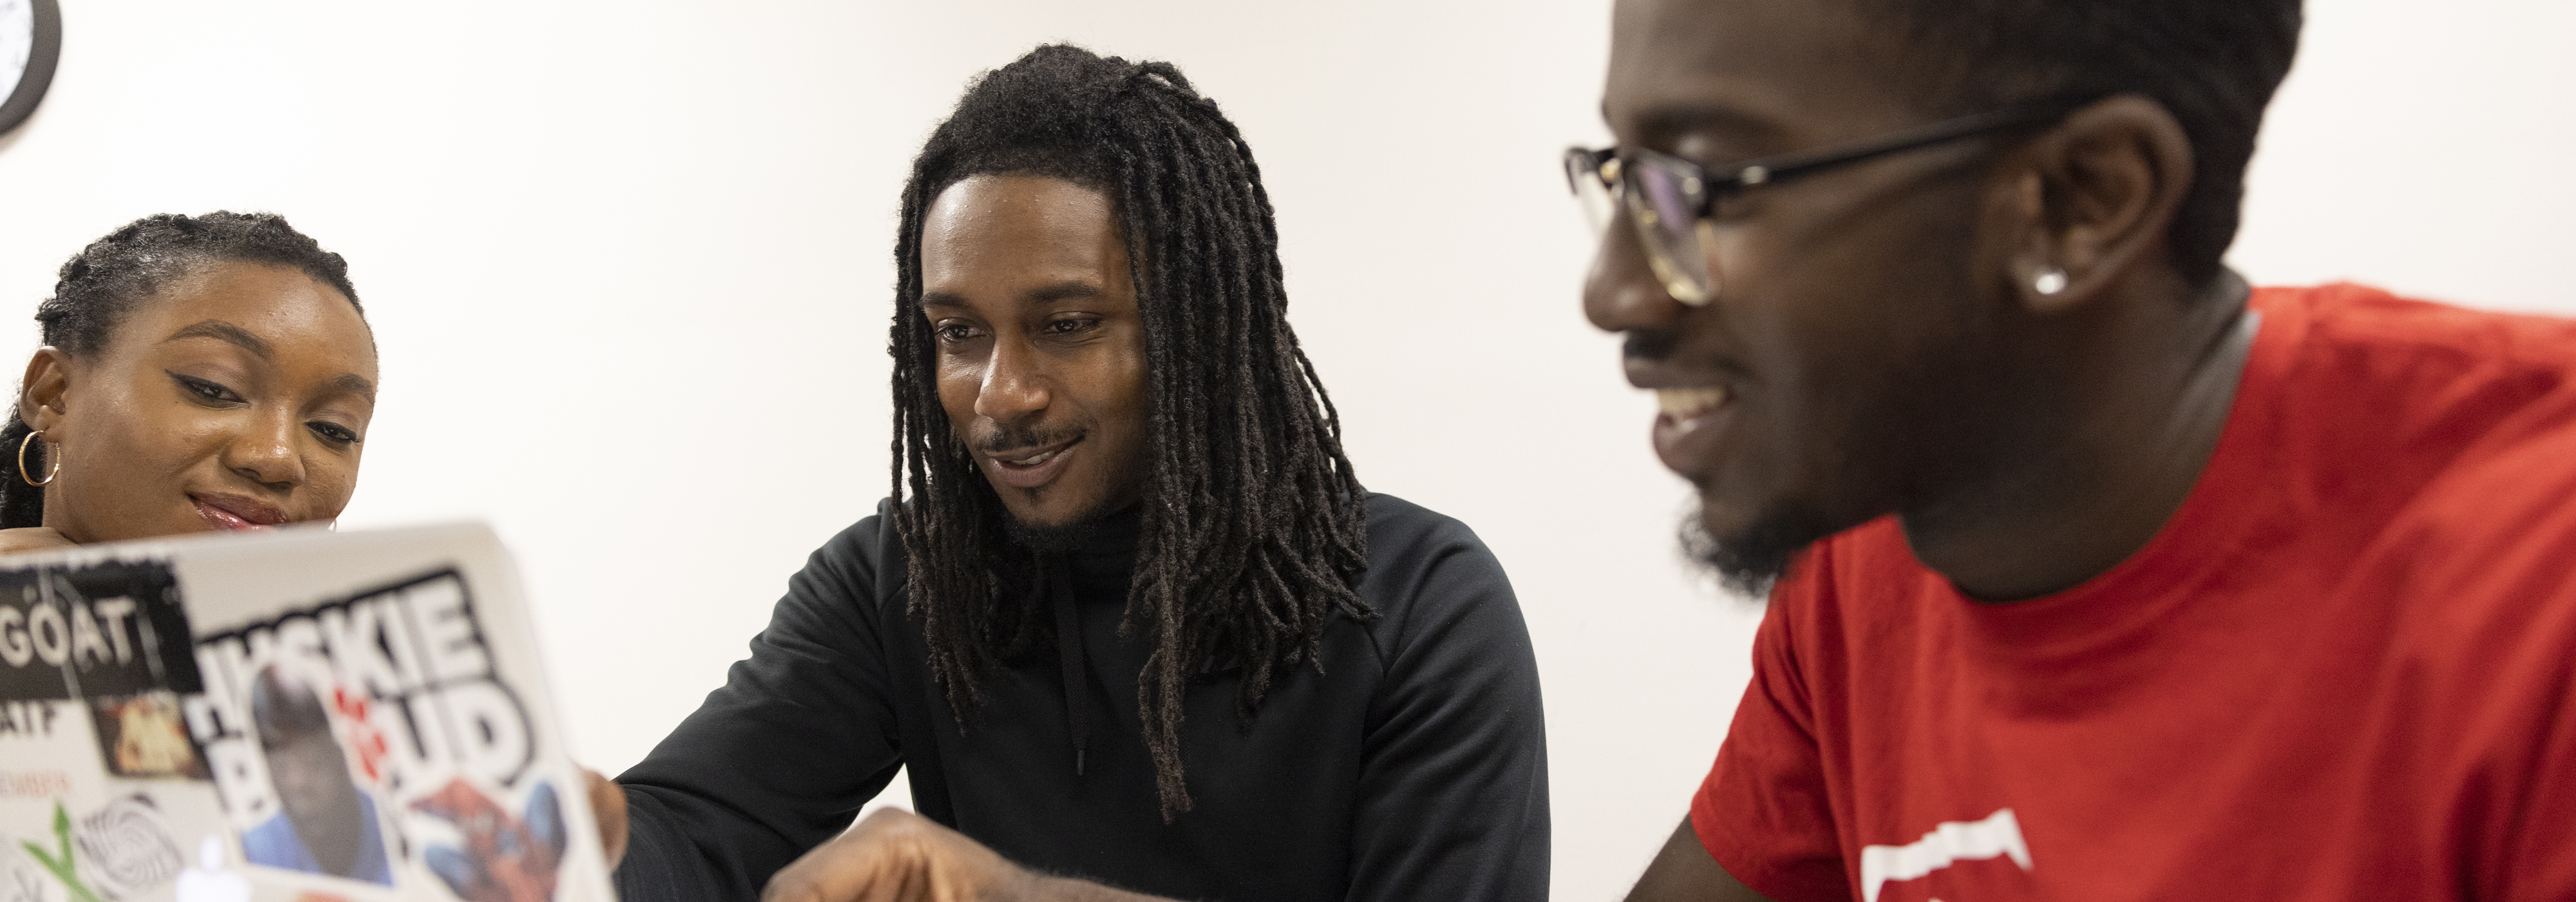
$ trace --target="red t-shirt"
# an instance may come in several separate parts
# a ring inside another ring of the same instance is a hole
[[[2116,568],[2059,595],[2008,604],[1974,603],[1913,557],[1892,517],[1873,521],[1817,544],[1778,586],[1755,644],[1755,675],[1690,816],[1714,859],[1751,888],[1778,900],[2140,900],[2576,900],[2576,570],[2576,321],[2467,311],[2343,285],[2254,292],[2260,324],[2221,443],[2189,496],[2154,540]]]

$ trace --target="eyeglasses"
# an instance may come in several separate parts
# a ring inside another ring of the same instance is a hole
[[[1624,203],[1654,273],[1675,300],[1697,307],[1715,298],[1721,279],[1709,263],[1716,236],[1710,219],[1715,203],[1759,186],[1772,185],[1870,159],[2008,129],[2058,119],[2100,98],[2086,96],[2053,99],[1939,122],[1873,142],[1838,150],[1755,159],[1716,174],[1689,160],[1645,148],[1569,148],[1562,159],[1566,177],[1591,222],[1597,239],[1605,236]]]

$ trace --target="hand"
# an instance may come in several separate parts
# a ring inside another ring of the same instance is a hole
[[[763,895],[764,902],[994,902],[1035,899],[1042,880],[968,837],[905,810],[888,808],[876,811],[840,837],[810,851],[771,879]]]
[[[595,771],[583,768],[588,798],[600,837],[606,869],[613,872],[622,859],[629,837],[627,804],[622,791],[616,784]]]
[[[0,556],[22,554],[76,547],[75,543],[66,538],[53,528],[45,527],[0,529]]]

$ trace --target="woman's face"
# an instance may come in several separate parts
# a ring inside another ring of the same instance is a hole
[[[46,488],[44,523],[74,542],[89,543],[335,519],[352,495],[373,406],[378,367],[370,331],[352,304],[339,292],[293,268],[251,263],[208,263],[137,304],[98,353],[76,361],[51,348],[40,350],[29,366],[20,412],[60,457],[60,472]],[[31,451],[26,462],[38,477],[53,464]]]

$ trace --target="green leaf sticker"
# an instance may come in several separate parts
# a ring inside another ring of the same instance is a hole
[[[53,830],[57,839],[58,851],[53,854],[32,842],[20,841],[27,853],[64,884],[76,902],[106,902],[78,879],[71,840],[71,823],[63,803],[57,799]]]

